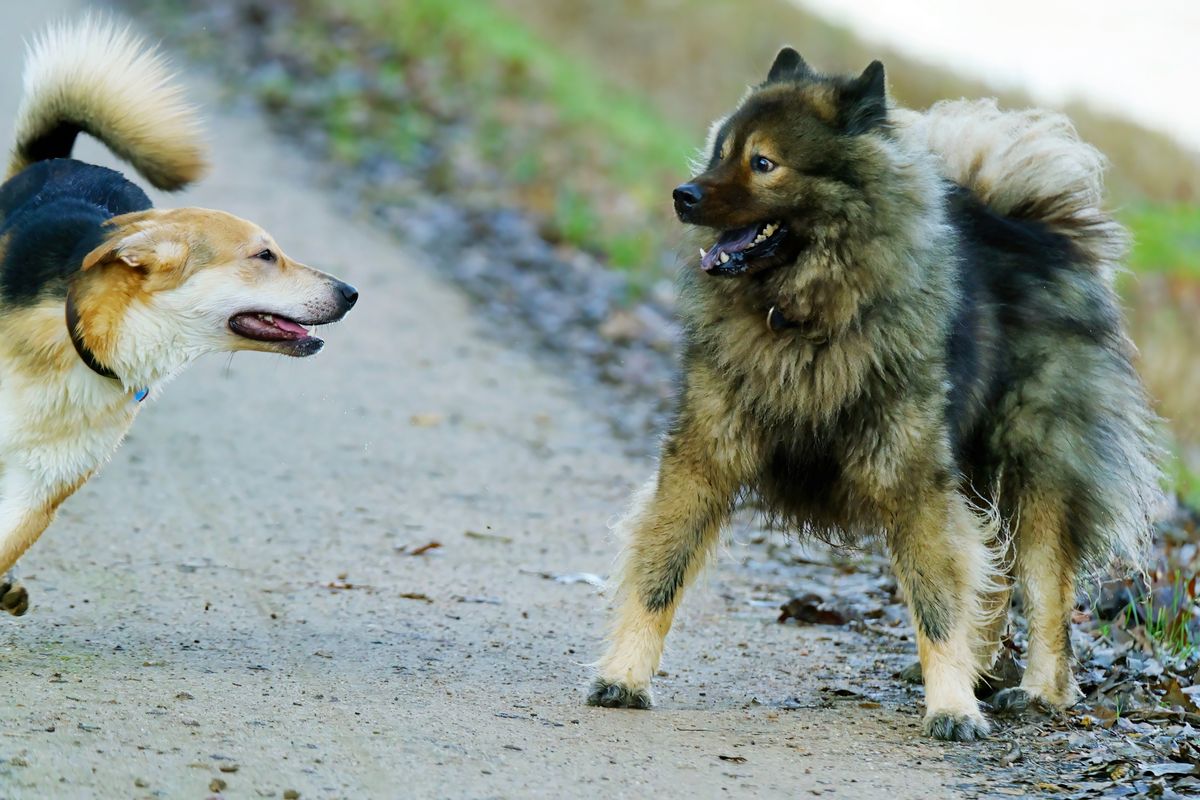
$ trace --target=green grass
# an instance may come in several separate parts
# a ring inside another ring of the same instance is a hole
[[[1194,578],[1177,572],[1170,580],[1170,605],[1156,607],[1150,598],[1146,598],[1139,604],[1131,601],[1125,612],[1125,624],[1127,628],[1135,627],[1140,616],[1144,618],[1144,630],[1147,637],[1169,656],[1185,660],[1193,659],[1200,648],[1200,642],[1196,638],[1191,625],[1193,605],[1196,599],[1192,593],[1196,586]]]
[[[1169,485],[1173,487],[1184,501],[1194,508],[1200,508],[1200,474],[1190,469],[1180,456],[1174,456],[1170,462]]]
[[[647,163],[660,164],[685,157],[694,143],[654,114],[645,98],[609,86],[584,65],[561,52],[487,0],[396,0],[384,4],[370,0],[339,0],[331,6],[350,12],[368,24],[388,22],[387,35],[407,53],[451,52],[457,54],[464,77],[484,81],[485,93],[540,90],[567,122],[588,127],[615,140],[631,157],[622,169],[633,174]]]
[[[369,31],[413,63],[423,64],[434,91],[474,118],[475,149],[508,180],[545,205],[531,210],[542,213],[561,240],[597,253],[615,266],[636,271],[654,268],[666,243],[661,232],[669,189],[686,171],[686,161],[700,141],[656,112],[645,95],[620,89],[571,54],[560,50],[488,0],[388,0],[313,0],[314,4]],[[639,211],[614,214],[612,208],[632,203]]]
[[[1134,272],[1182,274],[1200,278],[1200,206],[1184,205],[1145,205],[1123,211],[1120,216],[1133,232],[1134,244],[1129,265]]]

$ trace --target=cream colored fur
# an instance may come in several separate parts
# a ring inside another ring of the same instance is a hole
[[[898,129],[932,152],[940,161],[943,176],[969,189],[996,213],[1031,217],[1031,213],[1071,239],[1089,256],[1089,263],[1110,280],[1128,249],[1129,239],[1125,230],[1104,209],[1103,175],[1107,162],[1101,151],[1081,140],[1069,118],[1063,114],[1039,109],[1001,110],[994,99],[940,101],[923,113],[894,108],[890,114]]]
[[[16,147],[9,166],[9,177],[31,164],[24,151],[27,145],[65,120],[80,126],[130,163],[156,187],[175,190],[199,178],[206,168],[199,121],[193,107],[184,102],[181,87],[174,82],[162,55],[128,30],[94,16],[78,24],[64,23],[53,26],[35,39],[27,56],[24,74],[24,94],[16,122]]]

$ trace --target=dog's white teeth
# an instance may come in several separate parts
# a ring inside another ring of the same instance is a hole
[[[707,251],[703,248],[699,248],[700,255],[701,259],[704,259],[707,255]]]
[[[764,227],[762,236],[768,237],[774,234],[778,229],[778,224],[771,223]]]
[[[269,314],[265,314],[260,317],[266,322],[272,324],[274,323],[274,319],[273,315]]]
[[[720,257],[720,263],[727,263],[730,259],[729,253],[722,253]]]

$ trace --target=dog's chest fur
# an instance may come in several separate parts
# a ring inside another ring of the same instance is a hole
[[[0,351],[0,438],[0,465],[18,465],[36,478],[36,483],[44,487],[73,487],[97,470],[113,453],[133,422],[140,405],[118,382],[100,378],[79,361],[65,370],[39,370],[31,373],[25,360]],[[64,358],[78,358],[72,350]]]
[[[918,283],[877,300],[869,297],[851,299],[853,322],[828,335],[817,326],[777,331],[767,326],[766,311],[780,297],[802,306],[815,298],[827,301],[831,288],[821,283],[809,284],[815,294],[782,294],[777,286],[765,282],[734,284],[686,275],[682,292],[686,324],[685,373],[701,368],[713,377],[734,424],[743,431],[757,469],[748,486],[763,502],[769,514],[795,527],[815,528],[837,538],[881,531],[913,482],[932,484],[949,480],[955,465],[947,421],[949,378],[946,361],[953,260],[946,269],[933,265]]]

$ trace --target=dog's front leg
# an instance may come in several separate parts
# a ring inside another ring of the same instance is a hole
[[[906,594],[917,629],[918,654],[925,686],[927,708],[923,727],[925,734],[944,740],[969,741],[987,737],[989,727],[972,692],[979,671],[978,640],[991,616],[983,603],[992,568],[987,544],[988,531],[957,492],[945,491],[911,501],[888,535],[895,573]]]
[[[705,384],[690,376],[691,388],[675,427],[663,447],[658,475],[636,495],[632,508],[618,527],[626,540],[619,580],[618,605],[607,651],[599,663],[598,674],[587,699],[590,706],[647,708],[651,705],[650,682],[662,656],[664,641],[684,591],[706,562],[746,477],[746,466],[751,463],[753,446],[719,401],[720,393],[700,390]]]
[[[6,464],[0,484],[0,574],[6,575],[0,583],[0,609],[16,616],[22,615],[28,610],[29,600],[27,590],[16,580],[13,567],[22,554],[35,542],[52,521],[56,507],[77,488],[78,484],[59,491],[45,487],[27,470],[16,464]]]

